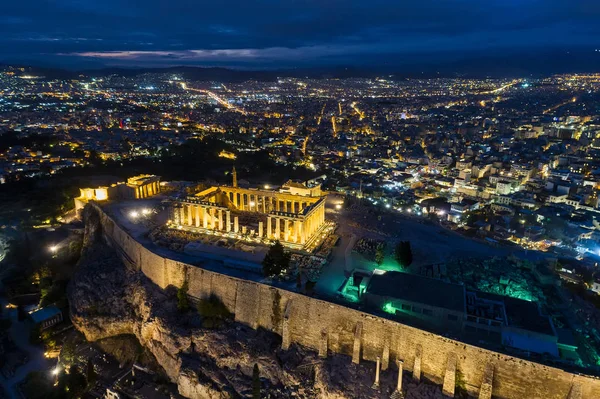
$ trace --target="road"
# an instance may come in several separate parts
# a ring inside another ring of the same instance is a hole
[[[338,244],[334,249],[333,253],[332,260],[323,271],[319,278],[315,287],[315,291],[323,294],[330,295],[332,294],[331,290],[337,290],[353,268],[351,252],[354,245],[357,239],[356,235],[342,235]]]

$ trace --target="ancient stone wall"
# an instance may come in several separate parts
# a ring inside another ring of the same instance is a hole
[[[512,399],[530,398],[565,399],[573,392],[581,392],[584,399],[600,398],[600,379],[568,373],[562,370],[476,347],[366,313],[278,288],[217,273],[162,257],[154,253],[136,241],[97,207],[100,213],[103,230],[106,239],[131,266],[141,271],[156,284],[162,288],[172,285],[179,287],[187,279],[189,286],[189,295],[196,298],[206,298],[212,295],[217,296],[235,316],[235,320],[255,328],[261,327],[282,335],[284,349],[288,343],[297,343],[318,351],[325,335],[329,351],[344,354],[359,359],[373,361],[380,356],[384,365],[394,365],[396,359],[404,360],[404,369],[443,385],[447,370],[455,370],[449,364],[456,365],[456,383],[465,386],[470,394],[477,396],[485,380],[485,370],[493,370],[492,389],[494,397]]]

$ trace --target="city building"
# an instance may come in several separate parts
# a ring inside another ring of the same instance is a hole
[[[393,315],[400,321],[420,327],[433,329],[437,331],[449,331],[469,338],[486,341],[514,349],[559,357],[558,336],[550,317],[542,314],[537,303],[509,297],[465,289],[464,285],[451,283],[423,276],[393,271],[381,272],[376,271],[370,278],[363,295],[368,307],[380,309]]]

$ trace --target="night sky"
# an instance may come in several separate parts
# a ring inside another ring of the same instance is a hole
[[[600,58],[600,0],[370,0],[366,1],[346,0],[216,0],[212,1],[194,0],[35,0],[31,1],[3,1],[0,16],[0,61],[87,68],[106,66],[161,66],[184,65],[240,67],[253,69],[344,65],[374,67],[426,63],[450,63],[460,59],[507,57],[517,54],[549,53],[558,59],[574,51],[597,63]]]

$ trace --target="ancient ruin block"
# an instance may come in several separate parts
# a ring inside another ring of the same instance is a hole
[[[445,395],[449,397],[454,397],[455,390],[456,376],[457,361],[457,357],[455,353],[450,353],[448,357],[446,371],[445,371],[443,387],[442,392]]]
[[[321,335],[319,347],[319,357],[321,358],[325,358],[327,357],[328,345],[328,334],[326,329],[321,330]]]
[[[578,382],[573,382],[571,386],[569,394],[567,398],[568,399],[583,399],[582,391],[582,387],[580,383]]]
[[[289,349],[291,342],[290,320],[291,308],[291,300],[289,300],[286,305],[283,321],[282,332],[282,349],[285,350]]]
[[[390,343],[389,338],[385,338],[384,345],[382,357],[382,365],[381,367],[383,371],[387,370],[389,366],[390,348]]]
[[[493,380],[494,368],[494,363],[488,363],[485,369],[482,383],[479,392],[478,399],[492,399]]]
[[[418,382],[420,382],[421,374],[421,366],[422,348],[421,344],[420,344],[416,346],[416,350],[413,368],[413,379]]]
[[[360,362],[361,341],[362,335],[362,322],[357,322],[355,329],[354,336],[354,345],[353,350],[352,363],[357,364],[361,363]]]

